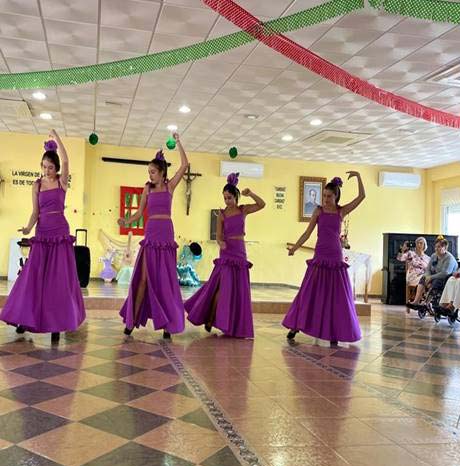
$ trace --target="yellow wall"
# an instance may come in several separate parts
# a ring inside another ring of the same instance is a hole
[[[14,176],[13,171],[18,170],[40,172],[40,164],[43,153],[43,144],[48,135],[28,135],[16,133],[0,133],[0,175],[6,180],[0,186],[0,276],[6,276],[8,267],[9,243],[11,238],[19,238],[22,234],[16,231],[26,225],[32,212],[32,187],[28,185],[21,186],[13,184],[13,178],[34,181],[35,177]],[[83,139],[77,138],[62,138],[69,154],[72,182],[66,198],[66,215],[72,229],[79,227],[83,224],[83,206],[85,151],[85,143]]]
[[[254,265],[251,274],[253,282],[299,284],[304,274],[306,253],[300,251],[293,257],[287,257],[286,242],[295,242],[304,230],[307,224],[297,222],[299,198],[299,176],[316,176],[330,178],[337,175],[346,178],[345,171],[352,169],[361,171],[367,191],[367,200],[351,215],[349,237],[353,249],[372,254],[373,274],[371,293],[381,293],[382,232],[423,232],[425,220],[423,207],[425,198],[424,187],[415,191],[377,187],[378,173],[383,167],[349,165],[251,157],[240,157],[241,161],[263,163],[265,168],[264,179],[240,179],[240,188],[249,187],[267,201],[267,207],[262,211],[248,217],[246,235],[247,241],[258,241],[247,245],[249,258]],[[153,150],[97,145],[88,152],[86,169],[89,174],[86,182],[88,226],[93,257],[93,275],[102,268],[96,261],[103,252],[96,236],[100,227],[110,235],[117,236],[118,228],[116,221],[119,211],[119,185],[142,186],[147,179],[147,168],[140,166],[105,163],[100,160],[102,156],[148,160],[154,155]],[[200,279],[206,279],[212,267],[212,260],[218,253],[216,245],[208,240],[209,236],[210,209],[223,207],[221,192],[225,179],[219,176],[220,160],[229,158],[211,154],[189,153],[192,170],[202,173],[202,177],[193,182],[191,216],[185,216],[185,185],[180,185],[176,190],[173,206],[173,218],[178,244],[182,245],[185,240],[203,241],[204,258],[196,266]],[[287,186],[286,207],[281,211],[273,209],[274,186]],[[356,180],[345,184],[342,198],[344,202],[351,200],[357,193]],[[173,164],[171,172],[177,167],[179,156],[177,152],[168,152],[167,157]],[[307,244],[314,247],[315,237]],[[414,210],[413,205],[422,207]]]
[[[263,163],[265,170],[263,179],[240,179],[240,188],[249,187],[267,201],[267,208],[247,218],[247,240],[257,242],[248,244],[248,255],[254,266],[250,274],[254,282],[300,284],[305,271],[305,261],[310,255],[300,251],[293,257],[287,257],[286,242],[295,242],[308,224],[298,222],[299,176],[314,176],[330,178],[340,176],[345,179],[347,169],[359,170],[362,174],[367,193],[365,202],[351,215],[349,237],[352,249],[372,254],[373,270],[371,293],[381,293],[382,232],[424,232],[426,220],[424,210],[426,199],[425,184],[417,190],[378,188],[378,172],[389,167],[365,166],[239,156],[238,161]],[[119,215],[119,186],[142,186],[147,180],[147,170],[145,166],[125,165],[101,162],[102,156],[150,160],[154,154],[154,150],[103,145],[91,146],[82,139],[65,139],[72,163],[73,186],[68,198],[67,214],[72,228],[83,226],[89,230],[89,244],[92,256],[92,276],[98,276],[101,270],[100,258],[105,252],[97,237],[99,229],[119,239],[116,221]],[[225,179],[219,176],[219,161],[229,157],[212,154],[190,153],[189,157],[193,171],[198,171],[204,175],[193,182],[191,216],[185,216],[185,187],[182,183],[176,190],[173,206],[173,218],[178,244],[182,246],[185,240],[201,241],[204,252],[203,259],[197,263],[197,271],[201,279],[206,279],[212,267],[212,261],[218,253],[215,243],[209,241],[210,209],[223,207],[221,192]],[[15,230],[25,223],[30,213],[30,188],[12,188],[9,174],[14,166],[31,169],[38,166],[44,137],[3,133],[0,137],[2,152],[0,159],[0,173],[8,180],[0,193],[0,243],[5,246]],[[285,210],[280,211],[274,209],[274,186],[287,186]],[[356,180],[344,184],[342,201],[347,202],[357,194]],[[2,247],[0,254],[0,277],[7,274],[7,247]],[[178,165],[179,157],[177,152],[167,152],[167,158],[172,162],[171,173]],[[307,244],[314,247],[315,235]]]

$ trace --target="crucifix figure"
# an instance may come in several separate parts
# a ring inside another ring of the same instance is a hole
[[[186,184],[186,202],[187,200],[186,209],[186,215],[189,215],[191,200],[192,193],[191,189],[191,185],[194,180],[198,177],[203,175],[200,173],[191,173],[190,168],[190,163],[184,176],[183,179],[185,180]]]

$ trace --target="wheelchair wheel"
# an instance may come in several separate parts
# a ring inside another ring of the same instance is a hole
[[[426,310],[424,309],[419,309],[418,311],[418,315],[420,319],[424,319],[426,315]]]
[[[426,305],[427,312],[432,316],[434,316],[436,313],[434,309],[433,308],[432,302],[430,300]]]
[[[455,311],[448,315],[447,318],[450,326],[455,326],[456,322],[458,319],[458,310],[455,310]]]

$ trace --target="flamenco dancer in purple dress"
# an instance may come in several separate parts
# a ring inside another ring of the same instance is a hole
[[[226,208],[220,212],[217,222],[217,241],[220,248],[220,257],[214,261],[215,266],[208,281],[190,298],[185,303],[185,308],[188,313],[188,320],[195,325],[204,325],[206,330],[210,332],[213,326],[219,329],[227,336],[246,338],[254,337],[251,303],[249,269],[253,265],[247,261],[244,241],[246,216],[264,208],[265,203],[262,199],[247,188],[240,192],[244,196],[251,197],[256,203],[247,205],[237,205],[240,194],[237,187],[238,179],[238,174],[230,174],[223,190],[223,195]]]
[[[46,142],[41,164],[43,176],[34,183],[32,190],[33,211],[27,226],[19,229],[24,235],[28,235],[36,223],[35,236],[30,239],[31,249],[29,257],[21,273],[18,277],[4,307],[0,315],[0,319],[9,324],[16,325],[16,333],[28,331],[38,333],[52,332],[52,342],[58,341],[62,331],[75,331],[85,319],[85,310],[78,280],[73,244],[76,238],[70,235],[69,226],[64,215],[65,198],[68,185],[69,169],[69,161],[67,153],[58,134],[53,129],[50,135],[53,139]],[[62,172],[58,174],[62,164]]]
[[[318,236],[313,259],[307,261],[307,270],[300,289],[283,321],[283,325],[290,330],[287,336],[288,340],[293,340],[297,332],[301,331],[311,336],[325,340],[329,340],[332,346],[336,346],[339,341],[348,342],[353,342],[361,339],[361,333],[354,303],[353,295],[349,277],[347,270],[348,266],[343,260],[340,238],[341,224],[343,218],[357,207],[365,199],[365,192],[360,173],[350,170],[348,178],[356,177],[358,181],[359,194],[351,203],[339,207],[342,183],[342,179],[336,177],[326,185],[323,194],[322,206],[315,209],[306,232],[299,239],[289,250],[290,256],[309,239],[316,225],[318,225]]]
[[[174,230],[171,218],[171,207],[174,190],[187,170],[188,160],[177,133],[173,133],[181,158],[181,165],[171,180],[167,180],[167,169],[169,165],[164,158],[163,152],[160,150],[148,166],[150,181],[145,184],[138,211],[126,220],[122,218],[117,222],[121,225],[128,225],[142,217],[146,205],[148,212],[148,220],[145,231],[145,238],[141,241],[127,298],[120,312],[126,327],[124,333],[129,336],[135,327],[146,326],[148,319],[152,319],[155,330],[163,328],[163,338],[170,338],[172,333],[181,333],[185,327],[184,309],[176,270],[177,266],[177,244],[174,239]]]

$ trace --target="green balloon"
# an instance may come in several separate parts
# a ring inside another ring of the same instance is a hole
[[[172,137],[170,137],[166,142],[166,147],[170,150],[171,150],[175,149],[176,145],[176,140]]]
[[[236,158],[238,154],[237,148],[235,147],[231,147],[229,151],[229,156],[232,158]]]
[[[89,137],[89,143],[92,145],[96,145],[98,143],[98,139],[99,139],[97,134],[95,133],[91,133]]]

